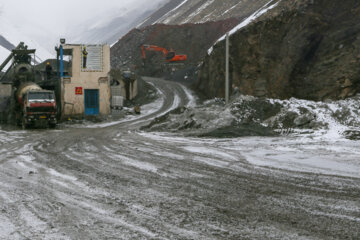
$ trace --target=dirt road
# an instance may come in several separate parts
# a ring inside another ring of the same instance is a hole
[[[356,142],[347,146],[349,151],[335,152],[330,142],[299,142],[295,139],[283,138],[245,138],[240,140],[222,139],[201,139],[161,133],[145,133],[137,129],[152,119],[178,106],[189,104],[193,100],[180,84],[154,79],[147,79],[162,93],[159,101],[144,108],[143,115],[116,123],[70,127],[66,126],[56,130],[0,130],[0,239],[360,239],[360,190],[359,155]],[[343,158],[350,168],[336,171],[337,167],[312,165],[308,163],[290,168],[282,165],[256,164],[256,160],[265,161],[270,156],[291,165],[291,159],[308,160],[317,153],[327,157],[340,165]]]

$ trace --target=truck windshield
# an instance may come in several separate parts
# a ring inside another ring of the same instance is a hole
[[[54,99],[54,94],[50,92],[30,92],[28,95],[28,100],[50,100]]]

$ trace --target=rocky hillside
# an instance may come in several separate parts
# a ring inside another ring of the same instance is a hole
[[[238,24],[238,20],[233,18],[231,19],[215,22],[209,22],[201,24],[189,24],[172,26],[161,24],[152,25],[141,29],[134,29],[126,35],[117,43],[111,48],[111,58],[112,68],[123,68],[137,66],[141,73],[142,74],[153,76],[159,76],[163,71],[162,66],[164,59],[160,52],[147,52],[147,57],[144,68],[139,68],[142,64],[141,51],[141,46],[144,44],[148,44],[157,45],[169,49],[173,48],[178,54],[187,54],[188,56],[187,66],[197,66],[207,54],[207,49],[211,47],[213,43],[227,31],[228,31]]]
[[[161,23],[171,25],[178,25],[190,23],[202,23],[212,21],[218,21],[233,18],[237,18],[242,19],[248,16],[268,2],[270,0],[228,0],[224,1],[220,0],[172,0],[150,16],[140,27],[148,26],[152,24]]]
[[[138,28],[133,30],[117,42],[111,49],[113,68],[123,68],[131,66],[142,66],[140,50],[140,45],[147,44],[157,45],[168,49],[172,48],[179,54],[188,54],[188,60],[184,69],[194,69],[203,59],[206,55],[209,48],[226,32],[230,30],[245,18],[247,18],[270,1],[268,0],[230,0],[225,2],[221,1],[207,0],[174,0],[170,1],[144,21]],[[145,68],[141,68],[140,74],[155,76],[159,76],[164,70],[162,67],[163,59],[160,53],[148,53]],[[188,74],[183,72],[182,74]]]
[[[334,99],[341,99],[352,96],[360,92],[360,2],[356,0],[335,0],[331,1],[323,0],[282,0],[277,7],[271,10],[251,24],[233,34],[230,39],[231,45],[230,73],[232,83],[238,86],[241,93],[262,97],[279,98],[283,99],[292,97],[315,100]],[[222,40],[215,47],[211,55],[206,57],[195,86],[197,90],[210,98],[224,96],[224,62],[225,44]]]

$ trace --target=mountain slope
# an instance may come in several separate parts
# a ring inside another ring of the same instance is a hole
[[[160,9],[147,19],[140,27],[148,26],[149,25],[159,23],[174,25],[190,23],[202,23],[210,21],[218,21],[230,18],[237,18],[242,19],[248,16],[257,10],[270,0],[229,0],[225,1],[213,0],[174,0]]]
[[[145,16],[142,15],[134,19],[127,15],[125,16],[117,17],[112,20],[104,26],[95,27],[91,29],[81,32],[80,36],[75,37],[74,42],[90,43],[106,43],[111,44],[117,41],[121,36],[125,34],[133,27],[141,21]]]
[[[188,60],[186,65],[193,67],[198,65],[206,54],[208,49],[222,36],[228,31],[235,27],[242,19],[250,16],[270,1],[268,0],[230,0],[225,2],[210,0],[206,1],[202,0],[172,0],[153,14],[137,27],[140,30],[133,30],[112,47],[112,66],[116,68],[125,67],[122,65],[137,65],[141,64],[140,45],[147,44],[157,45],[169,49],[173,48],[178,53],[188,54]],[[142,74],[154,74],[158,75],[161,71],[161,55],[154,53],[148,53],[147,64],[151,66]]]
[[[119,40],[123,36],[133,28],[140,24],[150,15],[155,11],[160,8],[170,0],[156,0],[143,4],[138,3],[136,6],[129,6],[122,9],[118,9],[111,11],[106,15],[102,15],[83,23],[79,25],[75,28],[69,33],[69,37],[73,42],[92,43],[105,43],[112,44]]]
[[[142,29],[134,29],[125,36],[111,48],[111,62],[113,68],[119,68],[137,66],[142,66],[141,49],[140,51],[141,45],[146,44],[158,45],[167,49],[174,49],[179,54],[188,54],[187,66],[197,66],[207,54],[207,49],[211,47],[213,43],[227,31],[228,31],[238,24],[238,20],[233,18],[231,19],[215,22],[210,22],[199,24],[189,24],[172,26],[172,25],[157,24],[146,27]],[[162,71],[164,60],[164,58],[162,54],[158,52],[147,52],[146,55],[145,69],[139,68],[138,69],[142,74],[149,75],[159,75]]]
[[[325,0],[300,0],[296,1],[281,1],[278,6],[252,23],[233,34],[230,39],[231,44],[230,53],[230,73],[232,83],[238,86],[242,94],[274,98],[288,98],[293,97],[312,100],[339,99],[353,96],[360,92],[360,3],[356,0],[335,0],[330,2]],[[214,50],[205,60],[200,72],[199,78],[196,84],[196,89],[210,98],[224,96],[224,61],[225,45],[222,41],[215,45]]]

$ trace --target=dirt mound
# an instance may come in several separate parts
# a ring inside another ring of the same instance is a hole
[[[142,128],[142,130],[155,131],[164,131],[177,132],[181,131],[190,136],[209,137],[225,138],[247,136],[273,136],[277,134],[271,128],[263,125],[261,122],[275,115],[280,112],[280,104],[272,104],[265,100],[251,98],[247,101],[237,104],[234,103],[226,107],[224,103],[221,99],[216,99],[206,102],[201,106],[194,108],[181,107],[173,110],[166,114],[153,120],[149,125]]]
[[[186,135],[204,137],[215,137],[219,138],[228,137],[255,136],[271,136],[279,134],[285,135],[292,134],[310,134],[315,137],[318,136],[323,136],[331,139],[344,138],[355,140],[359,139],[360,127],[360,97],[351,98],[339,101],[319,102],[301,100],[293,98],[289,100],[268,99],[258,98],[250,96],[240,96],[233,99],[231,103],[227,105],[220,99],[210,100],[199,106],[194,108],[189,108],[181,107],[153,120],[149,125],[142,128],[141,130],[154,131],[182,132]]]

